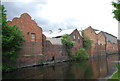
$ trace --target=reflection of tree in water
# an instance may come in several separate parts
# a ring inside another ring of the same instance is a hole
[[[74,79],[75,77],[75,76],[71,71],[73,63],[71,62],[68,63],[68,68],[66,72],[67,72],[65,76],[66,79]]]
[[[91,79],[93,76],[92,67],[91,69],[90,65],[89,63],[85,71],[84,76],[85,79]]]

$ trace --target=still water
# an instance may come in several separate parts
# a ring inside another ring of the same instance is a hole
[[[90,58],[89,60],[73,62],[68,62],[58,63],[50,65],[41,66],[31,67],[26,68],[18,69],[16,71],[4,74],[2,75],[3,79],[99,79],[104,78],[102,79],[110,77],[113,73],[117,71],[117,68],[115,66],[115,62],[113,62],[118,60],[118,55],[111,55],[107,57],[105,56],[101,56],[93,58]]]

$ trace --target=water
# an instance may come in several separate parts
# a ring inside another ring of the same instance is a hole
[[[71,62],[66,62],[49,65],[43,66],[30,67],[26,68],[18,69],[13,72],[3,74],[3,79],[98,79],[100,80],[98,81],[102,81],[99,79],[102,79],[109,78],[116,70],[117,72],[117,67],[116,69],[115,64],[116,62],[114,61],[118,61],[118,56],[116,55],[111,55],[107,57],[105,56],[101,56],[89,59],[90,60]]]

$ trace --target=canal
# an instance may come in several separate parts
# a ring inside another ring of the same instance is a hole
[[[88,59],[90,60],[80,61],[66,62],[53,64],[49,65],[39,66],[24,68],[15,70],[14,72],[11,72],[3,74],[3,79],[102,79],[109,78],[113,73],[117,71],[117,68],[115,66],[115,61],[119,60],[118,59],[118,55],[108,55],[110,56],[105,57],[107,56],[101,56]]]

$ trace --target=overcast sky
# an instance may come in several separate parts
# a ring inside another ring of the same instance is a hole
[[[27,13],[31,15],[33,20],[34,18],[35,20],[41,28],[42,26],[43,31],[46,32],[50,30],[56,31],[59,28],[66,29],[77,28],[81,30],[82,29],[84,29],[90,26],[91,26],[96,29],[104,31],[114,35],[118,37],[118,23],[113,17],[112,10],[114,9],[111,4],[111,2],[114,0],[15,0],[11,0],[11,3],[10,0],[2,0],[2,3],[5,7],[7,11],[7,16],[8,20],[12,20],[14,17],[18,17],[23,13]]]

